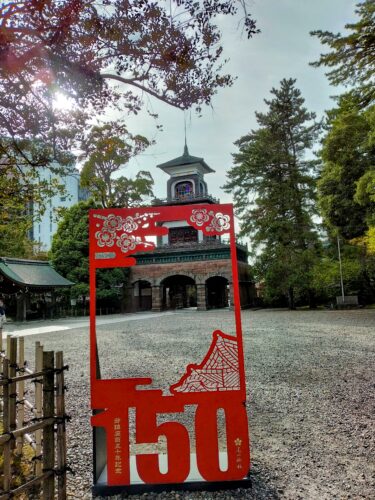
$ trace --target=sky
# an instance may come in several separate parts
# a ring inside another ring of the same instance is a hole
[[[224,71],[238,78],[232,87],[220,90],[213,100],[212,107],[205,107],[200,119],[194,111],[186,111],[187,141],[190,154],[204,158],[207,164],[217,172],[206,176],[209,193],[224,203],[231,202],[231,195],[224,193],[221,187],[226,181],[226,173],[232,166],[232,153],[236,152],[235,141],[257,126],[254,112],[267,110],[263,100],[269,98],[272,87],[279,87],[279,82],[284,78],[297,78],[296,86],[301,90],[307,109],[316,113],[318,118],[323,117],[324,111],[335,106],[330,96],[339,94],[343,90],[329,86],[324,69],[310,67],[308,63],[319,59],[319,54],[327,51],[316,37],[310,37],[310,31],[319,29],[343,33],[345,24],[357,20],[354,12],[357,1],[347,0],[248,0],[249,10],[256,20],[261,33],[249,40],[237,27],[237,22],[232,17],[219,19],[223,32],[224,57],[230,59]],[[131,133],[139,133],[155,140],[156,144],[135,159],[122,171],[122,175],[134,175],[140,169],[150,171],[155,180],[154,195],[165,199],[168,176],[155,166],[181,155],[184,144],[184,112],[150,98],[151,110],[159,115],[159,123],[163,125],[163,132],[156,131],[155,121],[145,113],[126,119]]]

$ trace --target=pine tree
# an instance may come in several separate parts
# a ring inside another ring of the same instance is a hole
[[[258,271],[258,279],[265,282],[267,296],[272,297],[288,296],[289,308],[294,308],[295,294],[309,293],[310,272],[314,262],[318,245],[318,240],[312,216],[315,211],[315,183],[314,172],[317,161],[306,158],[306,154],[312,147],[319,131],[320,125],[314,121],[315,115],[306,110],[301,93],[295,86],[295,79],[283,79],[279,89],[271,89],[273,99],[264,101],[268,107],[267,113],[255,113],[259,127],[237,141],[239,152],[234,155],[234,166],[228,171],[228,180],[224,188],[229,193],[233,193],[236,210],[242,224],[241,235],[250,237],[256,258],[255,267]]]
[[[343,85],[354,88],[352,95],[357,97],[361,107],[365,107],[373,103],[375,99],[374,70],[375,62],[375,5],[374,0],[364,0],[356,5],[355,14],[360,18],[355,22],[344,25],[347,31],[344,35],[320,30],[312,31],[311,35],[318,37],[322,44],[329,47],[330,52],[321,55],[319,61],[310,64],[315,67],[324,67],[328,68],[327,76],[331,85]]]

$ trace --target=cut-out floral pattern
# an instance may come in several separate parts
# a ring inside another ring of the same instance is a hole
[[[208,221],[210,217],[207,213],[207,209],[193,209],[192,212],[192,216],[191,214],[190,220],[200,227],[203,226],[204,223]]]
[[[199,209],[193,209],[190,218],[191,223],[198,228],[202,228],[208,232],[217,232],[219,233],[228,230],[230,227],[230,216],[224,214],[220,212],[216,213],[212,210],[208,210],[204,208]]]
[[[123,224],[122,226],[125,232],[130,233],[134,231],[138,228],[138,225],[132,217],[128,216],[123,222]]]
[[[97,231],[95,234],[96,240],[97,238],[97,243],[99,247],[103,247],[107,246],[108,247],[112,247],[114,244],[115,237],[115,233],[106,228],[103,227],[101,231]]]
[[[221,232],[230,228],[230,217],[221,213],[216,213],[218,214],[215,214],[211,221],[211,223],[207,228],[208,232],[210,230],[218,231],[216,232]]]
[[[129,234],[134,232],[150,222],[147,222],[159,213],[150,213],[141,214],[137,213],[133,216],[128,216],[125,218],[112,214],[105,216],[97,214],[94,215],[95,218],[103,220],[102,228],[100,228],[100,223],[95,224],[99,229],[95,234],[98,246],[102,248],[105,247],[113,247],[115,243],[120,248],[123,253],[127,253],[134,250],[138,246],[145,247],[154,247],[154,243],[149,243],[145,241],[140,237]]]
[[[136,238],[132,235],[129,235],[125,233],[118,238],[116,242],[117,246],[121,248],[121,249],[124,253],[130,251],[128,250],[133,250],[136,248],[137,242]]]
[[[123,220],[121,216],[116,216],[112,214],[111,213],[104,221],[103,225],[103,229],[107,229],[109,231],[113,231],[113,232],[121,229],[122,228]]]

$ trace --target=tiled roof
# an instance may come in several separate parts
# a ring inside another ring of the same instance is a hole
[[[210,172],[215,172],[212,168],[207,165],[203,158],[193,156],[189,154],[187,146],[185,144],[183,155],[171,160],[161,164],[157,165],[157,167],[162,169],[170,167],[186,165],[194,164],[199,163],[203,166],[207,173]]]
[[[66,279],[54,270],[48,262],[31,260],[0,257],[0,274],[2,274],[10,280],[20,285],[43,288],[64,287],[73,285],[74,283]]]

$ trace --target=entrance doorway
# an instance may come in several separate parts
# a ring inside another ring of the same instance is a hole
[[[190,307],[197,307],[197,298],[196,285],[193,279],[184,275],[174,275],[164,279],[161,283],[162,288],[163,286],[163,300],[162,305],[163,309],[180,309]]]
[[[207,305],[209,309],[216,308],[221,308],[228,307],[228,288],[229,282],[226,278],[219,276],[215,276],[206,280],[207,300]]]

